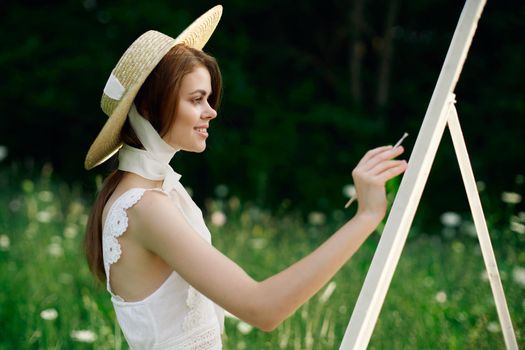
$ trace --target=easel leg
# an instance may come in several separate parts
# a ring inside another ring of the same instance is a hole
[[[477,233],[490,284],[495,301],[497,311],[507,349],[517,350],[518,348],[505,297],[487,227],[473,173],[455,106],[452,105],[449,111],[448,120],[447,120],[457,158],[459,163],[460,169]]]

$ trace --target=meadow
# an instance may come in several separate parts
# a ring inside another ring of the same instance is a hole
[[[109,297],[104,287],[97,284],[89,273],[82,251],[82,238],[91,199],[81,188],[54,179],[51,165],[46,165],[36,173],[29,173],[17,165],[0,169],[0,341],[0,349],[128,349],[117,324]],[[469,215],[449,212],[440,214],[442,225],[433,232],[418,224],[412,228],[370,342],[369,349],[501,349],[505,347],[478,242]],[[300,215],[278,210],[272,214],[228,195],[227,187],[222,186],[207,203],[205,212],[215,245],[256,279],[261,280],[283,269],[310,252],[349,218],[350,212],[336,211],[332,213],[312,212],[304,218]],[[232,316],[226,318],[225,349],[337,349],[344,333],[380,237],[380,227],[332,281],[273,332],[265,333]],[[486,212],[497,261],[518,342],[522,347],[525,343],[525,213],[517,210],[522,196],[517,192],[509,192],[494,200]],[[517,176],[516,184],[522,187],[523,177]]]

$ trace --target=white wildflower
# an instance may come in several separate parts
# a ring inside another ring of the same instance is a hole
[[[441,215],[440,219],[442,224],[447,227],[456,227],[460,225],[461,223],[461,219],[460,215],[454,212],[446,212]]]
[[[252,247],[257,250],[260,250],[266,247],[268,243],[268,241],[264,238],[254,238],[250,240],[250,242]]]
[[[517,266],[516,268],[515,266],[512,272],[512,277],[515,283],[521,286],[521,287],[525,288],[525,268]]]
[[[447,300],[447,294],[443,291],[438,291],[440,292],[436,293],[435,298],[438,303],[445,303]]]
[[[97,337],[96,338],[96,334],[92,331],[88,330],[73,330],[70,335],[73,340],[80,342],[87,343],[91,343],[95,341]]]
[[[49,191],[42,191],[38,193],[38,199],[42,201],[43,202],[51,202],[53,199],[53,193]]]
[[[501,195],[501,200],[506,203],[511,204],[517,204],[521,202],[522,198],[521,194],[513,192],[503,192]]]
[[[76,217],[82,214],[85,210],[84,206],[81,202],[77,201],[75,201],[71,203],[69,207],[69,215],[73,217]]]
[[[486,186],[485,182],[481,181],[477,181],[476,184],[478,192],[483,192],[485,190]]]
[[[308,220],[310,224],[315,225],[320,225],[324,224],[326,219],[325,214],[324,214],[321,212],[313,211],[315,212],[311,212],[308,216]]]
[[[58,314],[57,310],[53,308],[49,308],[42,311],[41,310],[40,317],[43,319],[49,321],[55,320],[58,316]]]
[[[356,195],[356,189],[354,185],[348,184],[343,187],[342,192],[345,197],[350,198]]]
[[[51,213],[48,211],[39,211],[36,215],[37,222],[38,221],[42,223],[48,223],[51,221],[52,217]]]
[[[521,223],[513,221],[513,222],[510,223],[510,229],[515,232],[521,234],[525,234],[525,225]]]
[[[237,330],[242,334],[247,334],[251,332],[253,328],[251,325],[243,321],[239,321],[239,322],[237,325]]]
[[[331,296],[336,288],[336,282],[332,281],[327,285],[327,286],[322,294],[319,299],[319,302],[322,304],[326,303],[326,302]]]
[[[77,226],[71,225],[67,225],[64,231],[64,236],[69,239],[72,239],[76,237],[78,232],[78,230]]]
[[[63,249],[60,243],[54,242],[50,244],[49,245],[47,249],[48,250],[48,254],[54,257],[59,257],[63,255]]]
[[[10,245],[10,240],[8,236],[4,234],[0,235],[0,250],[2,251],[6,251],[9,249]]]
[[[487,330],[492,333],[495,333],[500,332],[500,327],[498,323],[496,322],[489,322],[487,326]]]
[[[226,223],[227,219],[225,214],[221,211],[214,211],[211,216],[211,220],[212,224],[218,227],[220,227],[224,225]]]

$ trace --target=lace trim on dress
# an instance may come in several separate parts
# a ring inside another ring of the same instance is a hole
[[[201,293],[195,290],[190,284],[188,290],[188,295],[186,301],[187,306],[189,307],[189,311],[184,320],[182,327],[185,332],[189,331],[196,328],[207,320],[205,300]]]
[[[128,224],[128,218],[126,210],[130,208],[139,201],[148,189],[140,188],[133,188],[121,195],[113,204],[109,210],[105,223],[103,231],[103,256],[104,266],[106,273],[107,285],[108,291],[112,294],[109,283],[110,279],[110,265],[115,263],[119,260],[122,253],[118,239],[127,230]],[[162,191],[158,189],[150,189],[153,190]]]
[[[218,350],[222,349],[222,345],[219,327],[217,324],[209,324],[202,325],[197,328],[192,329],[190,333],[184,333],[182,337],[177,337],[154,345],[153,350],[175,349],[194,350]]]

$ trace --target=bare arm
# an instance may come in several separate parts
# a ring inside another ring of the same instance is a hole
[[[196,234],[181,214],[166,197],[159,193],[147,192],[142,200],[134,207],[130,209],[130,230],[143,246],[161,257],[188,282],[209,298],[240,318],[265,331],[272,330],[312,296],[328,281],[355,252],[383,218],[386,210],[386,200],[384,184],[387,180],[402,173],[406,167],[406,162],[389,160],[403,152],[401,148],[394,150],[383,146],[367,153],[352,173],[356,184],[359,206],[357,214],[324,243],[311,253],[285,270],[261,282],[257,282],[250,277],[237,265]]]

